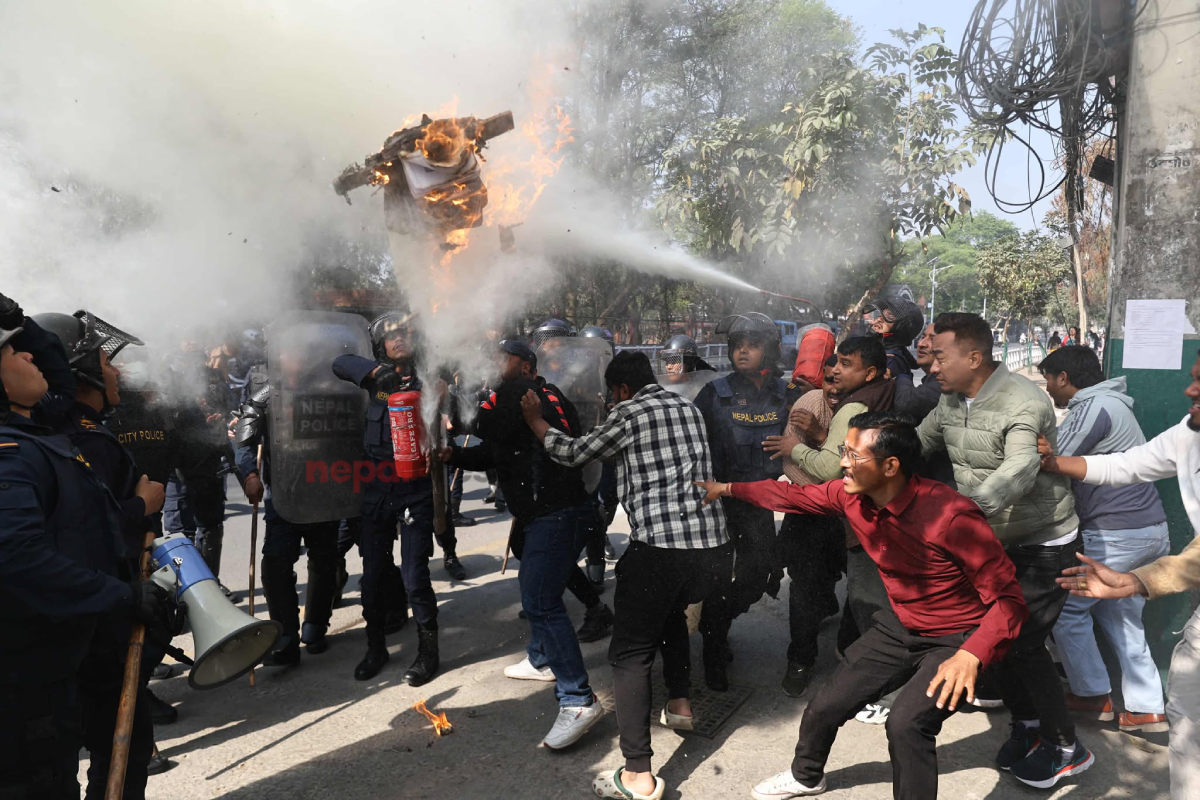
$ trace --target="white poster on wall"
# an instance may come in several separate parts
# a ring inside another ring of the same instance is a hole
[[[1186,301],[1182,299],[1128,299],[1126,309],[1122,369],[1149,369],[1180,370],[1182,366],[1182,342],[1185,333],[1195,333],[1186,316]]]

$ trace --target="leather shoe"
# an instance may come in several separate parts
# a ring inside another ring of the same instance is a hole
[[[787,696],[795,698],[801,697],[808,687],[811,677],[811,667],[799,664],[795,662],[789,662],[788,667],[782,682],[782,689]]]
[[[178,762],[169,759],[162,755],[156,746],[147,764],[147,775],[155,775],[164,773],[178,766]]]
[[[458,558],[455,556],[446,556],[443,560],[443,567],[452,579],[460,581],[465,580],[467,576],[465,569]]]
[[[327,627],[311,623],[304,623],[302,627],[301,642],[305,644],[305,648],[308,653],[314,655],[318,655],[326,652],[329,646],[326,635]]]
[[[168,725],[176,722],[178,718],[178,710],[174,707],[164,701],[152,692],[147,689],[148,700],[152,724],[156,726],[164,725]]]
[[[361,681],[369,680],[377,675],[388,662],[390,657],[386,646],[369,646],[365,656],[356,667],[354,675],[355,679]]]
[[[300,664],[300,649],[298,640],[285,636],[280,647],[269,653],[263,661],[264,667],[279,668],[291,667]]]

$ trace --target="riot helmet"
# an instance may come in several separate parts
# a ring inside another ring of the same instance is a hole
[[[386,340],[400,331],[407,335],[410,343],[409,347],[411,355],[410,359],[415,356],[416,348],[416,342],[414,332],[416,315],[408,312],[396,311],[388,311],[378,316],[370,323],[369,332],[375,357],[381,361],[392,362],[393,360],[387,355]]]
[[[6,390],[2,383],[0,383],[0,424],[4,423],[10,409]],[[9,329],[0,328],[0,350],[14,337],[24,330],[20,327]]]
[[[594,325],[590,325],[583,328],[578,335],[583,338],[599,338],[609,343],[610,349],[615,353],[615,347],[613,334],[610,330]]]
[[[101,391],[106,391],[100,353],[104,352],[110,361],[128,344],[143,346],[144,342],[138,338],[119,329],[85,310],[79,310],[73,315],[58,313],[45,313],[36,315],[31,318],[45,330],[56,335],[62,343],[67,354],[69,363],[76,378]]]
[[[537,327],[533,332],[531,345],[536,350],[546,341],[550,339],[564,337],[569,337],[573,335],[570,326],[564,321],[560,319],[549,319]]]
[[[745,312],[724,317],[718,324],[715,330],[716,335],[728,335],[728,356],[732,366],[734,362],[734,352],[745,338],[762,343],[764,347],[764,354],[761,369],[765,372],[780,373],[779,363],[781,356],[781,335],[778,327],[772,319],[760,312]]]
[[[676,375],[696,371],[698,357],[698,348],[696,343],[690,336],[679,334],[671,337],[663,348],[658,353],[660,374]]]
[[[888,332],[875,331],[883,340],[886,347],[898,346],[907,347],[920,335],[925,326],[924,314],[916,303],[902,298],[881,298],[872,302],[867,308],[877,310],[880,319],[892,326]]]

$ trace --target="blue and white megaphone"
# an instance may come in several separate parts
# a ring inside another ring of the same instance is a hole
[[[150,578],[186,605],[196,653],[189,675],[189,685],[196,689],[216,688],[248,672],[270,652],[283,632],[278,622],[260,620],[240,610],[226,598],[197,548],[184,534],[175,533],[153,541],[151,557],[155,571]]]

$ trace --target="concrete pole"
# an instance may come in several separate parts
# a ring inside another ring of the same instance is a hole
[[[1127,299],[1185,299],[1191,329],[1200,330],[1200,188],[1200,21],[1195,0],[1147,0],[1143,13],[1133,22],[1129,74],[1119,89],[1118,146],[1112,262],[1109,284],[1107,341],[1104,356],[1108,376],[1125,375],[1138,419],[1147,439],[1180,422],[1186,410],[1183,394],[1199,344],[1196,333],[1185,334],[1178,371],[1122,368]],[[1147,606],[1147,631],[1159,663],[1166,665],[1172,630],[1179,630],[1188,611],[1187,597],[1172,603],[1165,601]],[[1157,484],[1169,517],[1173,549],[1176,553],[1193,536],[1174,480]]]

